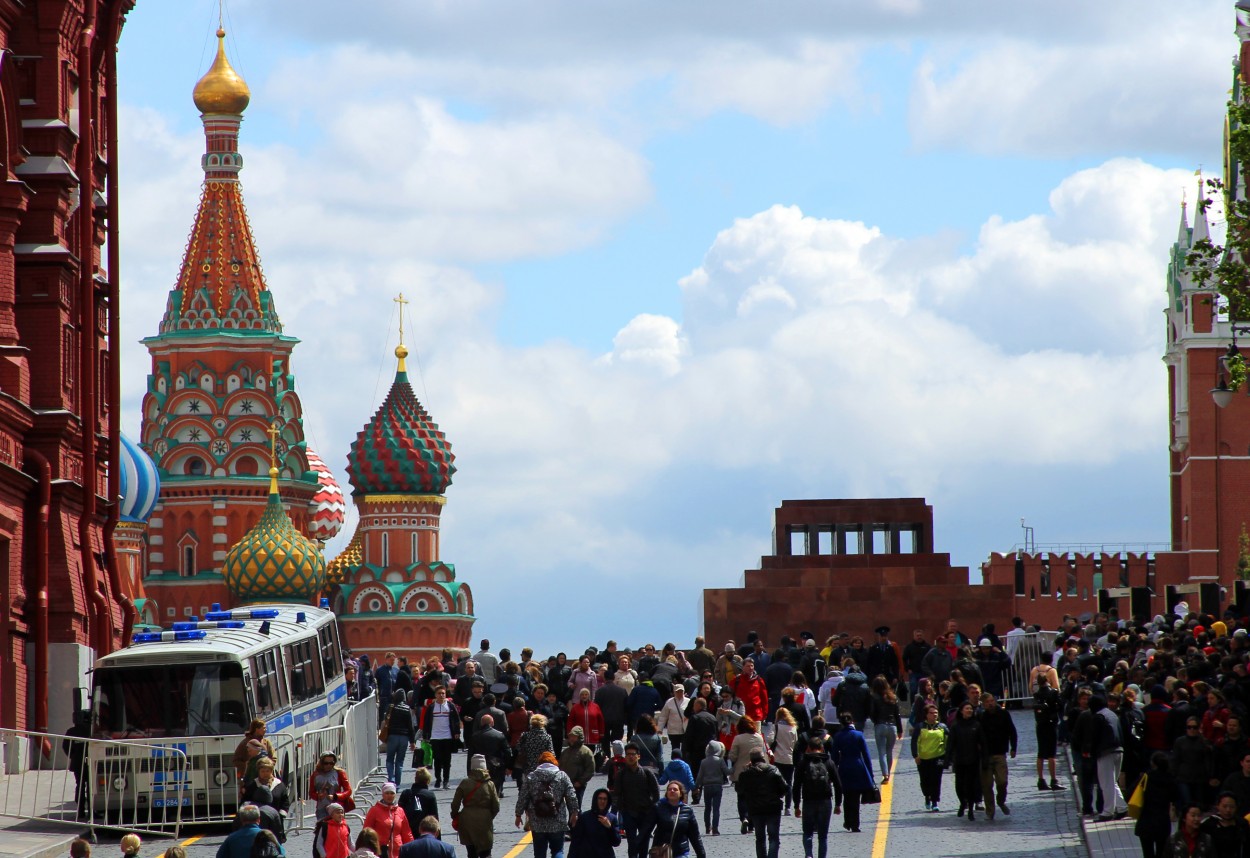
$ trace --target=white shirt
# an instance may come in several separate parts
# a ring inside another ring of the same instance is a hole
[[[453,738],[450,724],[451,704],[446,702],[441,704],[433,701],[431,708],[432,723],[431,728],[431,739],[439,740]]]

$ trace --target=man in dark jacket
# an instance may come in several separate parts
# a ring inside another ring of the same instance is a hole
[[[823,744],[819,738],[810,738],[806,744],[806,751],[796,761],[793,783],[793,799],[796,817],[801,818],[804,855],[826,858],[828,830],[831,821],[834,795],[841,793],[838,769],[823,749]],[[818,844],[818,852],[812,850],[814,836]]]
[[[903,668],[907,674],[910,697],[914,701],[918,688],[919,679],[926,675],[922,665],[924,657],[933,647],[926,641],[924,629],[916,629],[913,633],[913,639],[903,649],[902,657],[903,661]]]
[[[769,701],[769,715],[770,719],[775,714],[780,704],[782,690],[790,684],[794,671],[786,659],[776,659],[764,670],[763,677],[767,689]]]
[[[890,628],[886,626],[881,626],[875,629],[876,641],[869,649],[866,667],[866,672],[870,679],[874,678],[879,675],[884,675],[892,688],[896,688],[900,673],[899,656],[894,644],[889,639]]]
[[[494,719],[489,714],[482,718],[468,743],[469,751],[468,757],[470,765],[474,755],[481,755],[486,759],[487,769],[499,795],[503,796],[503,784],[507,770],[511,767],[513,760],[512,751],[506,735],[494,726]]]
[[[997,698],[1002,696],[1004,691],[1004,681],[1011,667],[1011,661],[1005,653],[993,647],[989,638],[982,638],[979,642],[978,650],[975,657],[976,664],[984,682],[983,690],[993,695]]]
[[[932,678],[935,689],[940,682],[947,680],[954,665],[954,659],[947,644],[948,639],[944,637],[939,639],[937,644],[922,657],[921,668],[923,674]]]
[[[1007,755],[1014,759],[1017,753],[1018,735],[1014,722],[1009,713],[999,705],[994,695],[987,693],[982,696],[982,711],[980,717],[986,748],[986,757],[981,771],[982,793],[987,818],[993,821],[995,814],[995,802],[1004,815],[1011,815],[1006,802],[1008,779]],[[995,786],[997,793],[995,800]]]
[[[779,770],[765,761],[764,751],[758,748],[752,750],[750,756],[751,762],[739,775],[736,787],[746,806],[750,824],[755,833],[757,858],[777,858],[780,844],[779,833],[783,801],[787,793],[787,784]]]
[[[702,698],[696,698],[691,704],[690,713],[683,740],[683,754],[686,759],[700,763],[705,757],[707,745],[717,737],[717,725],[715,716],[706,710],[706,701]]]
[[[605,724],[601,750],[605,758],[610,757],[611,741],[623,739],[627,716],[627,706],[628,692],[621,686],[613,682],[607,682],[599,687],[594,693],[594,701],[602,712]]]
[[[640,765],[640,747],[632,742],[625,746],[625,765],[617,772],[612,788],[613,805],[620,815],[628,844],[628,858],[646,858],[651,831],[654,826],[655,806],[659,798],[659,784],[652,769]]]
[[[1095,807],[1100,814],[1104,807],[1104,797],[1097,784],[1097,743],[1099,732],[1100,721],[1091,708],[1092,693],[1088,689],[1082,688],[1076,694],[1076,716],[1072,721],[1072,727],[1069,734],[1072,751],[1078,762],[1077,778],[1081,796],[1082,813],[1088,816],[1094,815]],[[1094,794],[1097,789],[1097,799],[1095,803]]]

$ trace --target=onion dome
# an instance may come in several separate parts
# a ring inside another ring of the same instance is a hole
[[[198,81],[193,91],[193,101],[202,114],[241,114],[250,102],[250,91],[245,81],[235,71],[227,59],[224,42],[226,32],[219,28],[216,33],[218,40],[218,45],[216,57],[208,72]]]
[[[333,474],[316,453],[309,448],[306,452],[309,469],[318,475],[318,489],[309,502],[309,533],[312,538],[323,541],[329,540],[339,533],[345,521],[346,507],[344,496]]]
[[[417,399],[408,380],[405,363],[408,350],[402,344],[394,351],[400,362],[394,382],[383,404],[353,442],[348,457],[348,472],[355,496],[377,494],[444,494],[455,471],[454,456],[444,435]]]
[[[327,584],[342,584],[345,579],[345,573],[359,568],[363,562],[363,540],[358,529],[345,549],[327,564],[326,576]]]
[[[160,486],[158,473],[155,463],[138,445],[125,435],[121,433],[119,450],[120,492],[120,520],[142,524],[149,518],[159,498]]]
[[[307,601],[320,593],[325,583],[325,561],[317,545],[298,531],[287,514],[278,493],[277,480],[278,468],[270,467],[270,497],[259,521],[227,554],[222,571],[229,590],[239,601],[275,600],[292,601]]]

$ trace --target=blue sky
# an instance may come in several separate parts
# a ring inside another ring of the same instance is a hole
[[[346,487],[345,450],[380,400],[392,368],[394,293],[407,292],[422,368],[417,390],[450,438],[460,466],[444,518],[443,555],[475,589],[480,631],[495,640],[573,649],[612,633],[624,641],[691,638],[702,587],[734,584],[769,546],[772,508],[785,498],[923,495],[935,506],[937,547],[970,567],[1018,541],[1021,516],[1035,526],[1038,542],[1161,541],[1167,539],[1166,406],[1162,319],[1164,259],[1194,167],[1219,165],[1221,118],[1235,45],[1231,2],[1136,3],[1131,28],[1116,10],[1082,3],[942,5],[899,0],[854,4],[691,4],[371,3],[349,18],[325,0],[236,0],[225,7],[230,57],[253,91],[242,134],[245,197],[271,289],[288,331],[304,341],[294,358],[312,442]],[[148,359],[136,340],[151,333],[175,276],[197,197],[202,139],[189,91],[211,61],[217,2],[139,3],[125,27],[121,48],[125,389],[133,432]],[[655,588],[657,597],[611,624],[591,610],[562,611],[556,624],[533,620],[579,586],[584,593]]]

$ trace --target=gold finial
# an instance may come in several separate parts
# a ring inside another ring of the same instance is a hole
[[[271,459],[269,472],[270,480],[270,494],[274,495],[278,494],[278,484],[277,479],[280,472],[277,466],[276,444],[280,429],[275,421],[266,432],[270,437],[271,443]]]
[[[404,344],[404,317],[405,305],[411,302],[407,299],[405,299],[402,292],[393,300],[400,306],[399,319],[399,343],[394,352],[399,362],[397,372],[406,373],[406,356],[410,353]]]
[[[246,108],[250,100],[250,91],[246,83],[233,68],[227,59],[224,42],[226,33],[219,25],[217,32],[218,44],[216,58],[208,71],[197,83],[193,91],[193,101],[202,114],[241,114]]]

